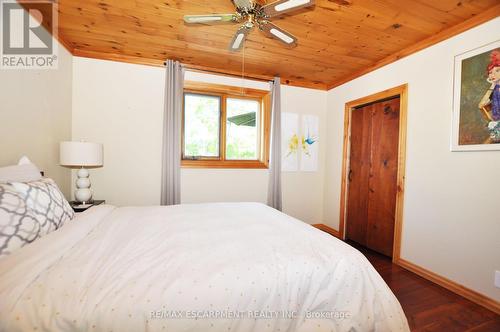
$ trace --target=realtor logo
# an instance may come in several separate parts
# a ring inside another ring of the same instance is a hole
[[[0,69],[57,69],[57,42],[53,42],[57,35],[57,3],[52,1],[6,0],[0,0],[0,14],[1,22],[0,26],[1,46],[0,52],[1,58],[0,65]]]

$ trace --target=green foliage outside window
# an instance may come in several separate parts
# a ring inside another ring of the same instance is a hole
[[[213,158],[219,157],[220,131],[221,105],[221,97],[217,96],[190,93],[186,93],[184,101],[184,157],[188,159],[204,157]],[[260,102],[254,99],[226,98],[226,144],[225,151],[227,160],[259,160],[259,154]]]

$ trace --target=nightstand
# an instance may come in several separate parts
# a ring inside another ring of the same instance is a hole
[[[71,201],[69,202],[72,208],[76,213],[85,211],[86,210],[93,206],[99,205],[101,204],[105,204],[105,200],[95,200],[91,203],[83,205],[75,201]]]

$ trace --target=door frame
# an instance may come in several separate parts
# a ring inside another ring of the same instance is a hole
[[[344,120],[344,128],[343,147],[342,170],[341,186],[340,207],[339,234],[341,239],[345,239],[345,231],[346,227],[348,187],[347,174],[349,173],[350,163],[351,121],[352,111],[361,106],[390,98],[399,96],[400,102],[399,135],[398,158],[397,186],[396,203],[394,233],[393,253],[392,258],[394,263],[398,263],[400,259],[401,245],[401,239],[403,223],[404,192],[405,184],[406,144],[407,130],[407,126],[408,84],[405,84],[345,103]]]

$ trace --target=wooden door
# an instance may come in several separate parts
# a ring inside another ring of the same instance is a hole
[[[346,228],[347,236],[350,239],[366,246],[368,210],[368,190],[366,190],[369,179],[370,168],[371,122],[372,104],[352,111],[351,130],[351,138],[350,169],[348,175],[349,186],[348,197],[347,222]]]
[[[385,255],[392,257],[394,234],[394,230],[397,188],[398,156],[399,128],[399,122],[400,100],[398,98],[373,104],[372,121],[371,150],[371,164],[368,188],[369,192],[368,207],[368,218],[366,246]]]
[[[352,111],[351,134],[351,148],[349,190],[347,212],[347,238],[348,238],[385,255],[392,256],[393,245],[397,186],[399,126],[400,97],[363,106]]]

